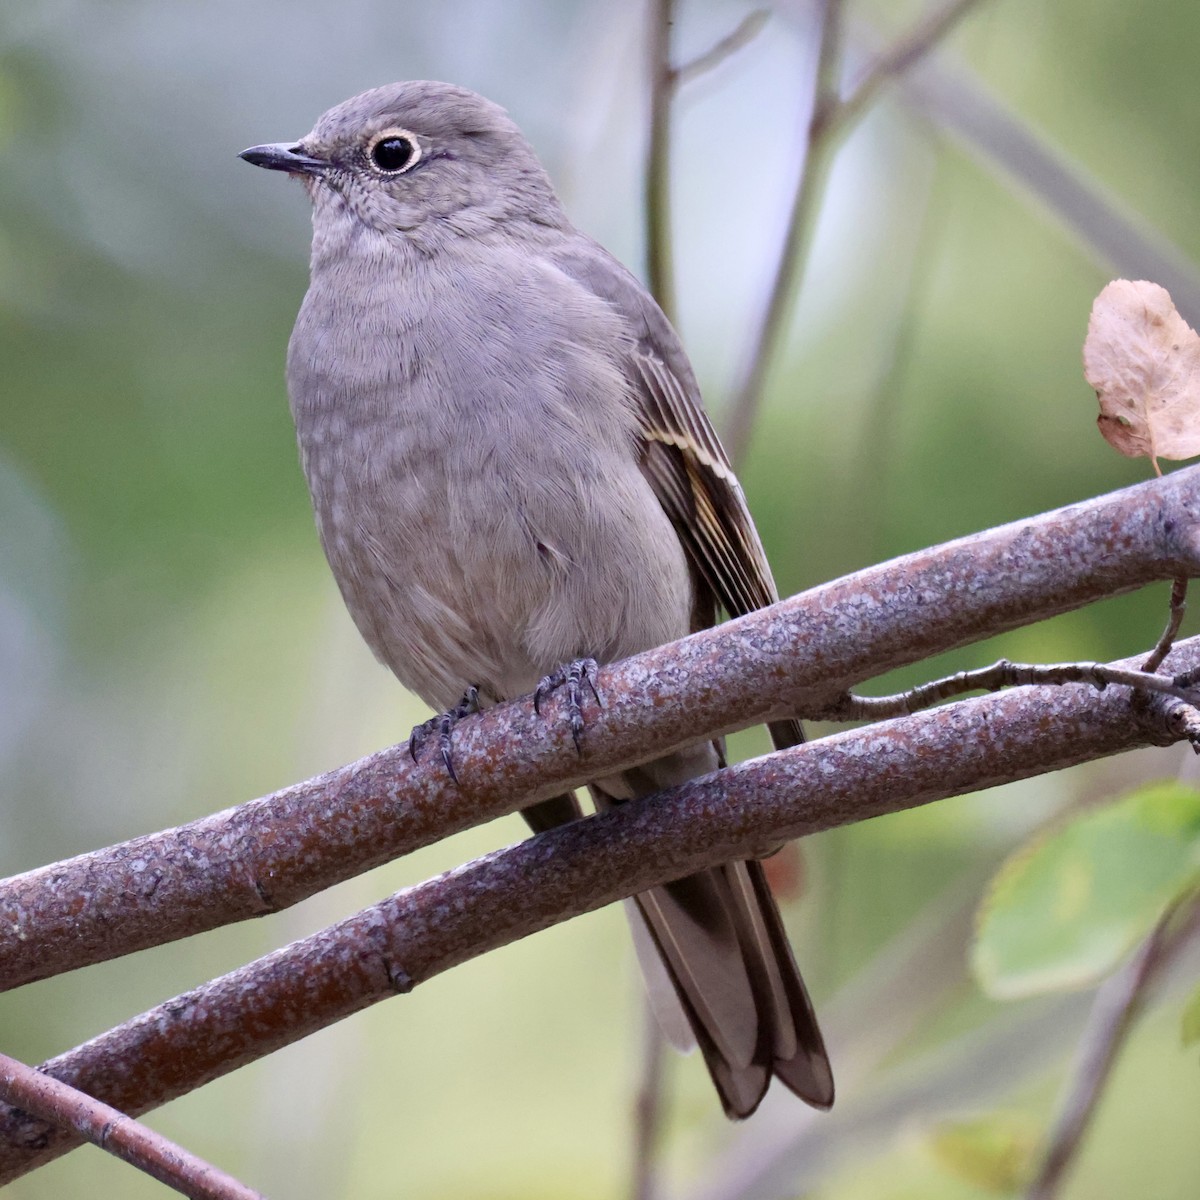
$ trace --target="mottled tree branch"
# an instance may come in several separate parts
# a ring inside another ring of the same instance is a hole
[[[0,883],[0,988],[8,988],[282,908],[395,857],[605,774],[706,737],[781,716],[825,711],[852,686],[896,667],[1153,582],[1200,573],[1200,468],[1192,468],[1115,493],[894,560],[808,591],[755,613],[602,669],[598,680],[606,707],[590,710],[582,754],[577,755],[556,697],[538,718],[528,697],[465,720],[455,729],[454,752],[461,787],[452,783],[435,752],[415,764],[400,745],[272,795],[179,827],[28,872]]]
[[[396,993],[403,993],[467,960],[631,894],[734,858],[764,854],[786,840],[1146,745],[1169,745],[1174,735],[1163,709],[1181,701],[1159,697],[1134,705],[1126,688],[1095,689],[1079,684],[1003,693],[832,736],[729,768],[597,816],[554,829],[408,889],[327,929],[174,999],[41,1066],[46,1073],[135,1116]],[[68,1150],[78,1139],[10,1109],[0,1108],[0,1184]],[[1200,638],[1179,644],[1168,660],[1173,673],[1200,665]]]
[[[154,1131],[105,1104],[7,1056],[0,1054],[0,1096],[6,1104],[17,1107],[21,1112],[50,1123],[62,1130],[68,1130],[193,1200],[265,1200],[262,1196]]]

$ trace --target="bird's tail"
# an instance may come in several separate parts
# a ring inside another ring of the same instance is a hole
[[[760,862],[728,863],[637,895],[631,917],[651,1000],[668,1037],[677,1044],[688,1029],[700,1048],[728,1116],[743,1119],[755,1111],[774,1075],[807,1103],[827,1109],[835,1098],[832,1072],[814,1011]],[[605,808],[715,769],[719,761],[715,746],[678,753],[591,786],[598,807]]]

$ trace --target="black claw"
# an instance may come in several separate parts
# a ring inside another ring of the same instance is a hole
[[[478,687],[471,685],[457,706],[414,727],[409,737],[409,751],[413,761],[417,761],[422,746],[427,736],[437,730],[440,755],[450,777],[455,784],[459,782],[453,763],[451,735],[454,727],[462,718],[480,712]]]
[[[455,716],[448,712],[439,718],[439,742],[441,758],[452,781],[457,785],[458,781],[457,775],[453,765],[451,733],[453,726],[459,715],[455,709]]]
[[[578,754],[583,752],[581,741],[585,726],[583,715],[583,685],[590,689],[599,707],[604,708],[593,679],[599,668],[594,658],[580,658],[558,668],[540,681],[534,693],[535,712],[541,715],[541,702],[546,696],[565,685],[567,689],[568,716],[573,740]]]

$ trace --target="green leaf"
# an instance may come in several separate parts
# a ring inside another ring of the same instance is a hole
[[[928,1144],[934,1156],[943,1168],[961,1180],[988,1191],[1007,1195],[1022,1189],[1030,1179],[1040,1139],[1037,1127],[1030,1119],[1019,1114],[998,1114],[976,1120],[941,1123],[933,1129]]]
[[[1146,786],[1109,805],[1077,813],[1020,849],[999,869],[981,906],[971,961],[978,981],[989,995],[1005,999],[1086,986],[1105,976],[1152,927],[1169,901],[1200,876],[1200,791],[1175,782]]]
[[[1200,1042],[1200,985],[1198,985],[1185,1004],[1182,1016],[1182,1039],[1185,1049]]]

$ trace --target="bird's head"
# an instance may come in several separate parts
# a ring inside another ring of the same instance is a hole
[[[493,224],[522,219],[555,226],[564,220],[550,182],[530,145],[502,108],[465,88],[431,81],[410,81],[380,87],[355,96],[325,113],[310,132],[297,142],[258,145],[241,152],[241,157],[254,165],[286,172],[304,181],[318,217],[325,211],[341,211],[383,235],[404,235],[435,223],[441,232],[478,234]]]

